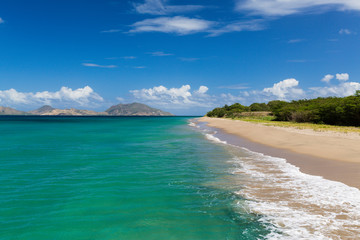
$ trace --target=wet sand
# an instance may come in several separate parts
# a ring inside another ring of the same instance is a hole
[[[358,138],[344,134],[335,133],[332,135],[327,132],[324,136],[317,132],[313,134],[305,130],[303,134],[301,130],[291,131],[276,127],[271,127],[237,120],[202,117],[198,121],[205,122],[211,127],[219,129],[223,131],[221,138],[232,144],[244,147],[250,150],[263,153],[271,156],[285,158],[290,163],[299,167],[302,172],[314,175],[322,176],[327,179],[342,182],[350,186],[356,187],[360,189],[360,137]]]

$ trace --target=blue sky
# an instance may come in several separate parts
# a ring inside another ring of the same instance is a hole
[[[34,109],[46,104],[61,108],[74,107],[84,109],[103,110],[116,103],[140,102],[179,114],[203,114],[215,107],[238,102],[247,105],[253,102],[265,102],[276,99],[289,100],[322,96],[348,96],[360,88],[360,2],[356,0],[201,0],[117,0],[52,0],[1,0],[0,5],[0,105],[25,110]]]

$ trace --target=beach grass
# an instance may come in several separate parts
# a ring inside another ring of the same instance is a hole
[[[283,127],[287,128],[304,129],[309,129],[320,132],[324,132],[328,131],[346,133],[356,133],[360,134],[360,127],[342,126],[329,125],[325,124],[303,123],[299,123],[287,121],[274,121],[275,117],[273,116],[242,116],[244,117],[239,117],[233,118],[231,119],[261,124],[264,125],[268,126]]]

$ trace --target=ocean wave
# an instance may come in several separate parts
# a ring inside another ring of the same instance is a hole
[[[342,183],[325,179],[319,176],[315,176],[303,173],[295,166],[289,163],[284,159],[267,156],[259,153],[255,153],[248,150],[243,151],[247,151],[250,157],[235,157],[234,161],[239,163],[239,167],[232,172],[245,175],[251,180],[244,184],[244,188],[235,193],[247,199],[246,203],[252,213],[262,215],[260,221],[266,224],[271,232],[267,237],[267,239],[275,240],[279,239],[283,240],[292,239],[358,239],[360,235],[360,190],[356,188],[350,187]]]
[[[207,139],[216,143],[227,144],[227,142],[225,141],[223,141],[216,137],[212,134],[207,134],[209,133],[205,134],[205,136]]]
[[[225,146],[235,158],[230,161],[235,167],[229,170],[234,177],[235,184],[239,185],[239,190],[234,193],[246,199],[239,204],[246,204],[245,208],[251,213],[260,216],[260,221],[271,231],[265,238],[271,240],[293,240],[310,239],[314,240],[345,239],[360,239],[360,190],[342,183],[325,179],[321,177],[302,173],[299,168],[287,162],[286,159],[273,157],[251,151],[247,149],[229,144],[214,136],[217,132],[207,133],[209,129],[203,129],[206,138],[212,142],[226,144]]]
[[[201,127],[197,124],[198,123],[193,120],[189,120],[188,122],[188,126],[196,128],[200,128]]]

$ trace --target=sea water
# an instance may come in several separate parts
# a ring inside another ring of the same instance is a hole
[[[217,137],[214,131],[203,127],[187,117],[0,117],[0,239],[37,239],[211,239],[358,239],[360,235],[360,191],[340,183],[301,173],[296,167],[287,163],[285,159],[274,158],[236,146],[232,146]]]

